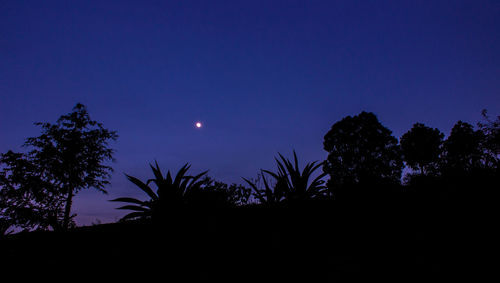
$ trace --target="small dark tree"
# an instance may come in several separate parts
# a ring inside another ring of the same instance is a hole
[[[482,147],[484,140],[484,136],[482,132],[474,129],[473,126],[465,122],[459,121],[453,127],[449,136],[444,142],[443,161],[443,169],[449,172],[453,172],[457,173],[462,172],[469,172],[475,169],[479,169],[483,167],[484,163],[485,154]]]
[[[324,172],[330,175],[330,179],[327,186],[333,191],[339,188],[344,187],[372,184],[382,182],[387,183],[399,183],[403,165],[397,138],[393,137],[391,131],[381,124],[374,113],[363,112],[356,116],[347,116],[340,121],[334,124],[324,138],[324,149],[329,153],[326,161],[323,167]]]
[[[414,170],[419,171],[420,175],[425,175],[436,172],[438,165],[442,149],[441,147],[443,142],[444,134],[437,129],[433,129],[420,123],[415,123],[411,129],[401,137],[400,143],[402,151],[403,158],[407,165]]]
[[[27,139],[24,146],[33,148],[26,154],[19,154],[16,159],[14,155],[7,156],[2,154],[2,162],[8,165],[6,176],[2,185],[12,188],[24,188],[19,192],[28,191],[32,195],[19,193],[25,203],[40,202],[45,202],[44,198],[50,196],[51,203],[46,207],[51,211],[55,211],[55,215],[50,216],[59,218],[60,210],[60,201],[64,198],[64,210],[61,227],[63,229],[67,229],[71,221],[71,208],[74,195],[82,189],[94,188],[106,194],[104,187],[109,183],[109,179],[112,168],[102,163],[112,159],[113,151],[108,144],[108,140],[116,140],[117,136],[116,132],[105,129],[101,123],[91,120],[85,106],[81,104],[77,104],[71,113],[61,116],[54,124],[48,123],[36,123],[35,125],[41,126],[43,132],[40,136]],[[27,177],[25,182],[18,178],[14,180],[7,177],[13,174],[12,168],[16,168],[16,174]]]

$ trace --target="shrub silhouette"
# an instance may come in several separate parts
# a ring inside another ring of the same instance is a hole
[[[245,187],[240,185],[233,184],[229,185],[223,182],[217,181],[210,177],[206,176],[201,182],[203,185],[197,186],[186,193],[186,200],[191,207],[202,208],[231,207],[244,205],[248,203],[251,193],[251,189]]]
[[[174,179],[168,170],[167,175],[163,176],[157,162],[155,162],[155,166],[150,165],[155,177],[154,179],[150,179],[145,183],[137,178],[126,174],[127,178],[150,197],[148,201],[143,201],[133,198],[127,197],[123,197],[111,200],[115,202],[124,202],[130,204],[117,208],[119,209],[130,210],[134,211],[121,218],[124,220],[138,218],[163,218],[169,215],[168,213],[187,205],[187,196],[191,190],[196,190],[207,181],[199,179],[209,171],[203,172],[195,176],[191,176],[185,175],[190,168],[190,164],[186,164],[179,170]],[[148,185],[153,182],[157,188],[156,192]]]
[[[307,164],[301,172],[297,156],[295,151],[293,152],[294,158],[293,163],[278,152],[279,158],[275,158],[278,167],[278,171],[274,172],[267,170],[261,170],[261,175],[264,185],[264,189],[259,189],[256,184],[244,178],[244,180],[253,188],[255,197],[263,204],[274,204],[282,202],[294,203],[306,201],[321,196],[326,188],[322,179],[327,173],[320,174],[309,183],[309,181],[316,170],[324,164],[316,161]],[[274,189],[265,178],[265,174],[272,176],[274,183]]]

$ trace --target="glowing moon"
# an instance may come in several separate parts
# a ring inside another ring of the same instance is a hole
[[[196,128],[201,128],[202,127],[202,123],[200,122],[196,122],[195,124]]]

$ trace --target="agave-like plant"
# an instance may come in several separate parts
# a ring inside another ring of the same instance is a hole
[[[315,198],[321,196],[326,188],[323,178],[328,174],[324,173],[320,174],[309,183],[309,181],[315,171],[324,164],[316,161],[306,164],[301,173],[299,166],[297,156],[295,151],[293,151],[294,159],[294,164],[289,160],[284,158],[280,153],[279,156],[282,162],[275,158],[278,166],[278,173],[276,174],[267,170],[267,173],[273,175],[274,178],[283,179],[286,184],[285,189],[286,187],[285,198],[288,200],[305,200]]]
[[[124,202],[129,204],[116,209],[129,210],[133,211],[122,218],[122,220],[141,218],[148,218],[162,216],[168,210],[179,208],[186,205],[187,200],[186,195],[192,190],[199,188],[205,181],[199,179],[209,171],[203,172],[195,176],[187,176],[186,174],[190,167],[187,163],[179,170],[174,179],[168,170],[167,175],[164,177],[156,161],[155,166],[150,165],[155,177],[154,179],[150,179],[145,183],[135,177],[125,174],[128,180],[133,183],[148,195],[150,199],[146,201],[142,201],[134,198],[124,197],[110,200],[114,202]],[[150,183],[154,183],[157,188],[156,192],[150,187]]]
[[[258,200],[261,204],[272,205],[279,203],[284,200],[285,194],[285,184],[283,179],[279,179],[270,184],[266,178],[265,171],[261,169],[261,173],[258,176],[257,180],[253,182],[245,178],[243,178],[251,187],[253,191],[253,194]],[[264,189],[259,189],[259,182],[261,179],[264,186]]]
[[[262,203],[270,204],[285,201],[289,202],[298,201],[302,201],[312,199],[322,195],[326,187],[323,179],[326,175],[326,173],[321,174],[315,178],[309,183],[311,176],[324,163],[319,163],[315,161],[307,164],[302,171],[300,170],[297,156],[295,151],[293,151],[294,159],[293,163],[289,160],[285,158],[278,152],[279,158],[275,158],[278,168],[278,172],[274,172],[267,170],[261,170],[261,174],[264,185],[264,189],[259,189],[256,184],[244,178],[245,181],[251,186],[254,191],[254,196]],[[264,175],[264,172],[274,178],[275,182],[274,189],[270,186]]]

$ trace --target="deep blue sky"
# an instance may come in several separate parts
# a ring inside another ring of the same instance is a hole
[[[278,151],[290,157],[292,149],[296,149],[302,162],[326,159],[321,140],[332,124],[347,115],[354,115],[363,110],[375,112],[381,121],[399,137],[416,122],[423,122],[448,134],[453,124],[460,119],[473,123],[480,121],[480,111],[486,107],[492,115],[500,115],[500,1],[163,1],[13,1],[0,1],[0,152],[19,149],[25,138],[39,133],[34,121],[54,121],[61,115],[69,112],[78,101],[87,106],[92,118],[103,122],[106,127],[118,131],[120,138],[113,146],[117,150],[114,176],[107,196],[94,192],[82,192],[77,196],[75,206],[79,224],[88,224],[98,219],[104,222],[117,220],[124,213],[113,209],[117,204],[106,201],[117,196],[144,196],[123,177],[124,172],[145,179],[151,175],[148,163],[158,160],[162,168],[177,171],[186,161],[193,164],[192,174],[210,168],[210,175],[226,182],[241,182],[241,177],[255,177],[259,168],[274,169],[274,157]],[[205,128],[196,131],[193,124],[198,120],[204,122]]]

